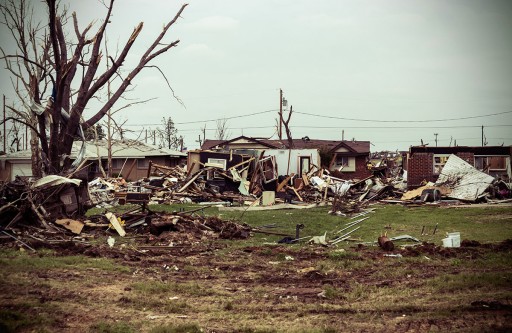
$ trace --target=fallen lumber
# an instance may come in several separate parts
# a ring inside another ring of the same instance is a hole
[[[105,214],[105,215],[114,228],[122,238],[123,237],[127,234],[126,233],[125,231],[119,222],[116,216],[112,213],[109,212]]]

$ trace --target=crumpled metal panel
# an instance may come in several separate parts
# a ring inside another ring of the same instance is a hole
[[[474,201],[480,197],[494,180],[495,179],[491,176],[478,170],[464,160],[453,154],[449,158],[444,166],[440,175],[435,185],[448,187],[453,190],[447,196],[451,198],[468,201]]]
[[[82,180],[78,179],[71,179],[64,177],[56,175],[50,175],[39,179],[31,185],[33,189],[44,187],[48,187],[55,186],[63,184],[75,184],[73,185],[79,186]]]

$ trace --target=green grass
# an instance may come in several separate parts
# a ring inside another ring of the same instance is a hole
[[[7,272],[12,271],[21,272],[38,271],[52,269],[62,269],[71,268],[75,270],[83,270],[92,268],[112,272],[128,273],[132,270],[125,266],[116,263],[113,260],[104,258],[92,258],[84,256],[56,256],[47,251],[41,251],[36,254],[28,253],[24,253],[12,250],[2,250],[0,257],[0,264],[3,272]]]
[[[489,252],[480,257],[470,261],[465,261],[464,265],[471,268],[479,269],[483,269],[504,270],[512,268],[512,252],[503,252],[499,253],[493,252]]]
[[[0,276],[3,280],[1,291],[0,331],[59,331],[63,318],[83,308],[96,315],[92,321],[84,324],[90,332],[205,332],[210,330],[224,332],[281,332],[326,333],[340,331],[406,331],[407,325],[439,318],[444,330],[450,330],[451,319],[469,320],[475,328],[482,329],[491,319],[502,325],[506,318],[504,313],[483,314],[475,311],[471,303],[478,300],[493,301],[509,304],[512,299],[512,253],[479,248],[454,250],[454,257],[423,253],[417,257],[387,258],[381,248],[369,246],[356,250],[357,242],[343,242],[332,248],[303,242],[298,244],[275,244],[282,236],[256,234],[248,240],[206,240],[213,250],[192,247],[182,254],[150,254],[142,257],[138,274],[131,275],[134,269],[122,265],[123,258],[114,260],[81,256],[59,256],[56,252],[38,249],[36,253],[0,249]],[[512,238],[512,211],[508,208],[480,208],[446,209],[428,206],[410,208],[399,206],[376,206],[376,209],[352,236],[364,242],[373,242],[385,231],[389,237],[406,234],[439,245],[446,232],[460,231],[463,239],[497,243]],[[305,224],[300,236],[326,234],[329,240],[352,219],[327,214],[330,207],[319,207],[315,209],[247,212],[221,212],[222,218],[236,220],[255,227],[274,224],[278,227],[267,229],[294,235],[296,223]],[[156,205],[149,208],[156,211],[175,211],[199,207],[195,205]],[[181,268],[172,273],[161,270],[161,262],[172,262]],[[105,315],[104,308],[119,314],[119,321],[112,321]],[[219,215],[217,208],[204,208],[205,215]],[[429,235],[421,235],[422,226],[428,226]],[[77,289],[84,292],[67,300]],[[437,222],[439,231],[431,235]],[[186,316],[192,323],[180,322]],[[323,290],[323,297],[316,297],[316,293]],[[156,313],[158,318],[143,319]],[[98,244],[104,244],[103,239],[97,237]],[[288,255],[294,257],[293,261],[285,260]],[[397,249],[403,242],[394,242]],[[89,303],[97,298],[98,304]],[[130,240],[126,237],[118,242]]]
[[[481,242],[497,242],[512,237],[512,212],[510,208],[491,207],[487,208],[451,208],[447,209],[433,206],[414,207],[410,208],[398,205],[374,205],[375,212],[365,215],[371,218],[356,225],[361,227],[351,235],[355,238],[359,238],[366,242],[376,241],[379,236],[386,232],[389,237],[407,234],[417,238],[423,241],[432,242],[440,245],[448,232],[461,232],[461,239],[477,240]],[[338,231],[344,228],[346,224],[355,220],[348,217],[341,217],[327,214],[330,208],[326,206],[303,210],[280,210],[236,212],[218,212],[217,208],[204,208],[204,215],[219,215],[223,218],[233,220],[256,227],[274,224],[275,228],[265,230],[284,233],[294,236],[296,224],[304,224],[305,228],[300,231],[300,236],[313,236],[322,235],[327,232],[327,239],[333,239],[339,235]],[[265,242],[275,242],[284,236],[269,235],[256,233],[253,238],[243,242],[244,245],[251,246]],[[176,211],[182,208],[186,210],[194,208],[198,205],[155,205],[150,208],[155,211]],[[420,235],[424,225],[429,235]],[[432,234],[437,223],[436,235]],[[299,247],[304,244],[295,244],[294,247]],[[353,229],[349,228],[345,232]]]
[[[478,289],[482,291],[487,291],[498,290],[509,287],[512,283],[512,273],[508,272],[481,272],[477,273],[463,273],[455,275],[446,274],[429,281],[429,284],[439,292],[456,292],[462,290],[469,290]]]
[[[45,328],[45,327],[53,322],[53,319],[45,316],[39,315],[35,315],[27,314],[26,311],[20,308],[16,310],[8,309],[0,309],[0,332],[6,333],[15,332],[25,331],[30,329],[31,332],[36,332],[40,333],[45,332],[51,332]]]
[[[360,228],[350,236],[366,242],[373,242],[385,232],[390,237],[407,234],[424,241],[441,245],[446,233],[457,231],[461,233],[461,239],[468,239],[483,242],[498,242],[508,238],[512,238],[512,210],[506,207],[472,208],[444,208],[432,206],[413,207],[409,208],[401,205],[373,205],[368,208],[374,208],[375,212],[365,215],[370,218],[358,224]],[[217,207],[206,207],[199,214],[220,216],[224,219],[228,219],[258,227],[274,224],[275,228],[265,230],[284,233],[294,236],[296,224],[304,224],[305,228],[301,230],[300,236],[315,236],[322,235],[327,232],[327,239],[333,239],[340,235],[338,231],[344,228],[346,224],[356,220],[349,217],[341,217],[328,214],[330,206],[309,209],[295,210],[291,209],[286,210],[219,212]],[[236,243],[232,246],[252,246],[266,242],[276,242],[284,236],[270,235],[255,233],[253,238]],[[185,205],[177,204],[170,205],[152,205],[148,207],[154,212],[173,212],[198,208],[198,205],[190,204]],[[134,204],[114,207],[118,213],[135,207]],[[87,213],[88,215],[100,213],[104,210],[94,208]],[[420,235],[424,225],[428,235]],[[301,247],[304,243],[298,243],[289,247]],[[437,231],[433,233],[437,223]],[[350,228],[342,233],[354,229]]]
[[[233,331],[233,332],[248,333],[275,333],[280,332],[274,328],[258,327],[255,328],[251,327],[242,327]]]
[[[169,324],[165,325],[162,325],[151,329],[150,333],[203,333],[204,331],[200,328],[198,324],[184,324],[178,325]]]

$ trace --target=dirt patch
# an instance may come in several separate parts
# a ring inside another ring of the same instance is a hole
[[[134,322],[134,318],[145,324],[137,329],[144,332],[157,324],[199,322],[206,332],[230,332],[241,330],[244,325],[255,327],[264,323],[278,326],[280,331],[292,331],[299,321],[305,327],[333,327],[340,331],[391,331],[395,332],[469,330],[475,328],[488,328],[491,323],[497,332],[510,327],[507,323],[512,313],[512,302],[502,298],[492,298],[492,291],[465,298],[444,300],[450,295],[432,295],[424,288],[426,280],[445,274],[454,275],[470,272],[468,267],[444,264],[451,258],[476,259],[495,251],[510,252],[512,241],[508,240],[497,244],[483,244],[473,241],[462,241],[463,247],[446,249],[429,243],[397,250],[390,253],[412,258],[426,256],[432,259],[427,261],[407,261],[383,255],[389,254],[378,247],[356,246],[346,252],[355,252],[332,260],[332,249],[316,246],[293,247],[285,245],[268,247],[256,246],[228,249],[225,242],[192,237],[184,239],[182,232],[169,230],[157,236],[147,233],[138,235],[127,243],[117,244],[112,248],[105,244],[94,245],[77,242],[65,242],[50,244],[35,241],[30,244],[38,248],[46,247],[55,250],[57,256],[82,255],[93,258],[111,258],[117,263],[130,268],[130,273],[94,268],[78,270],[72,268],[39,270],[16,274],[16,278],[3,276],[4,283],[0,287],[0,307],[12,311],[22,311],[35,317],[43,314],[55,319],[50,330],[62,332],[87,331],[93,322]],[[432,316],[433,303],[440,314]],[[27,309],[22,304],[38,304]],[[25,280],[23,289],[17,284]],[[240,318],[244,318],[244,324],[238,325]],[[512,292],[508,287],[503,292]],[[378,298],[381,293],[386,297]]]

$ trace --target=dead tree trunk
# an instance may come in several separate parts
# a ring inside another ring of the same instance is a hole
[[[290,106],[290,112],[289,112],[287,120],[282,119],[282,121],[285,127],[287,138],[288,143],[288,147],[289,149],[293,149],[294,147],[294,145],[291,132],[289,125],[289,124],[293,110],[293,106]],[[282,113],[281,116],[282,118]]]
[[[99,28],[93,36],[88,35],[94,24],[90,24],[80,32],[76,12],[70,18],[57,6],[57,0],[46,0],[48,11],[48,30],[41,29],[40,26],[28,24],[32,16],[27,14],[28,2],[24,0],[6,0],[0,7],[3,17],[3,23],[9,27],[16,42],[16,49],[10,56],[2,50],[3,56],[13,77],[22,80],[25,94],[19,89],[18,97],[26,107],[25,114],[38,110],[37,117],[37,140],[31,142],[31,149],[34,155],[33,171],[36,175],[41,164],[37,160],[38,155],[44,158],[49,168],[48,173],[57,174],[67,170],[71,165],[70,156],[74,141],[81,136],[84,130],[96,124],[122,96],[133,80],[152,60],[178,45],[179,40],[166,43],[164,39],[170,28],[177,21],[187,4],[182,5],[173,18],[164,27],[127,75],[120,75],[121,67],[143,27],[143,22],[136,26],[116,58],[104,57],[102,42],[113,11],[114,0],[108,0],[106,13]],[[82,123],[83,113],[91,99],[100,94],[107,83],[115,81],[119,82],[98,112]],[[69,20],[72,24],[74,35],[65,29],[65,24]],[[102,60],[111,62],[104,71],[100,70]],[[27,91],[31,99],[30,104],[22,100]],[[41,151],[34,145],[35,141],[39,142]]]

